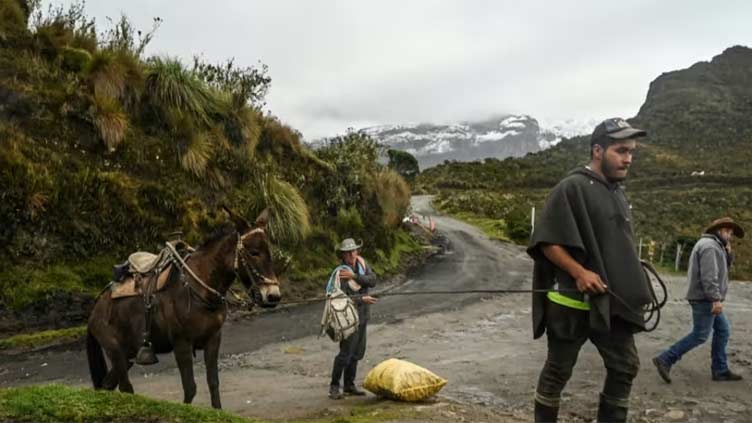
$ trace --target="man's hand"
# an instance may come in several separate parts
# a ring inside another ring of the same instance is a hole
[[[340,270],[339,275],[340,279],[348,280],[350,279],[354,279],[354,274],[352,271],[343,269],[344,270]]]
[[[725,246],[726,251],[730,254],[732,253],[732,248],[730,240]]]
[[[607,286],[601,279],[598,274],[583,268],[576,278],[577,289],[581,292],[596,294],[601,294],[606,292]]]
[[[711,312],[713,315],[717,315],[721,314],[723,308],[723,304],[719,301],[715,301],[712,303],[712,307]]]
[[[374,304],[378,301],[375,297],[368,295],[365,296],[361,297],[361,300],[366,304]]]

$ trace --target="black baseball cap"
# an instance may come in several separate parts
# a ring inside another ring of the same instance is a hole
[[[621,118],[611,118],[605,120],[596,126],[591,136],[591,145],[604,138],[609,138],[613,140],[621,140],[644,137],[647,136],[647,132],[644,130],[632,127],[627,121]]]

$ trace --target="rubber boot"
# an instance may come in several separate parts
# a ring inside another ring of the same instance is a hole
[[[609,403],[601,399],[599,403],[597,418],[597,423],[625,423],[627,418],[628,408],[624,407],[620,407]]]
[[[559,409],[554,407],[547,406],[535,401],[534,418],[535,423],[553,423],[557,422]]]

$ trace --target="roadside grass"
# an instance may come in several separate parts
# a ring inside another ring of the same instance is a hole
[[[97,391],[86,388],[74,388],[57,384],[52,384],[15,388],[0,388],[0,421],[53,423],[62,422],[86,423],[91,422],[147,422],[174,423],[191,422],[264,423],[269,421],[243,417],[225,411],[147,398],[137,394],[126,394],[114,391]],[[414,404],[402,403],[374,398],[371,402],[335,410],[329,410],[300,419],[280,420],[279,422],[296,423],[370,423],[411,420],[422,421],[430,416],[430,412],[421,410]]]
[[[293,300],[320,296],[324,294],[324,288],[333,269],[339,263],[339,259],[334,251],[320,247],[304,253],[318,265],[298,270],[296,265],[289,277],[289,282],[282,285],[283,298]],[[387,278],[396,273],[409,261],[410,257],[422,254],[425,249],[423,244],[413,235],[404,229],[400,229],[395,232],[395,239],[394,246],[390,251],[386,252],[380,249],[373,249],[363,252],[363,256],[376,274],[380,279]]]
[[[54,422],[76,422],[80,423],[93,422],[208,422],[249,423],[259,423],[263,421],[237,416],[224,411],[151,399],[138,395],[107,391],[98,391],[82,388],[73,388],[56,384],[17,388],[8,388],[0,389],[0,421],[35,422],[47,423]]]
[[[0,298],[11,310],[19,310],[35,302],[46,299],[50,295],[56,292],[66,292],[76,294],[86,294],[94,296],[104,287],[111,278],[111,268],[117,259],[107,255],[101,255],[86,261],[59,264],[32,269],[24,266],[11,267],[0,271]]]
[[[480,216],[473,213],[465,212],[455,212],[453,213],[445,213],[451,217],[476,227],[482,231],[487,236],[492,239],[507,242],[513,242],[506,233],[506,224],[504,220],[500,219],[496,219]]]
[[[26,334],[15,335],[4,339],[0,339],[0,350],[16,349],[25,350],[31,350],[40,347],[54,344],[70,342],[74,341],[85,335],[86,331],[86,326],[79,326],[64,329],[50,330]]]

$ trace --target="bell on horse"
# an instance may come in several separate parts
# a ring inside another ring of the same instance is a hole
[[[145,341],[138,351],[136,356],[135,363],[141,365],[150,365],[158,363],[159,360],[153,350],[151,342]]]

